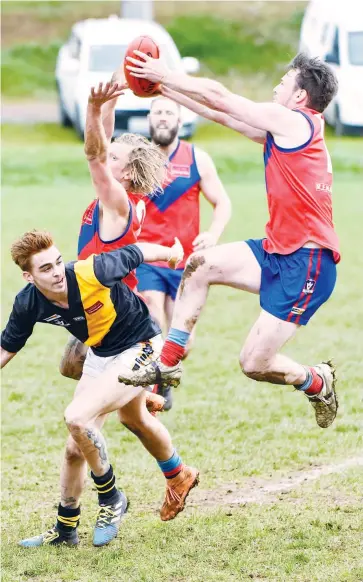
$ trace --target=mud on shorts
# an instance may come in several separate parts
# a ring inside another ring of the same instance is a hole
[[[111,366],[121,364],[130,368],[131,369],[136,369],[135,366],[140,366],[145,365],[159,356],[163,345],[163,339],[160,333],[149,340],[135,344],[135,345],[117,355],[111,356],[101,357],[95,354],[92,349],[88,349],[83,368],[83,373],[96,378]]]
[[[312,316],[323,303],[327,301],[332,293],[336,283],[337,271],[331,250],[318,248],[301,248],[293,253],[286,255],[266,252],[263,247],[263,239],[250,239],[246,241],[254,254],[261,268],[260,305],[262,309],[280,319],[302,325],[306,325]]]

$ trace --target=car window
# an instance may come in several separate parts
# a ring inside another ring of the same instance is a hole
[[[95,45],[90,46],[88,70],[95,72],[112,72],[117,69],[124,58],[127,46],[107,45]],[[160,49],[161,56],[165,59],[169,67],[172,69],[176,69],[176,64],[174,60],[170,55],[166,47],[162,45]]]
[[[348,34],[348,57],[350,65],[359,66],[363,66],[363,32],[352,32]]]

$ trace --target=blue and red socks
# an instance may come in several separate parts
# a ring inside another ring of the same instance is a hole
[[[161,362],[167,366],[172,367],[178,364],[182,359],[185,352],[185,348],[188,342],[190,335],[190,333],[173,328],[172,327],[169,331],[160,355]]]
[[[181,471],[183,467],[183,464],[181,459],[177,453],[174,448],[173,455],[168,460],[164,461],[157,461],[158,464],[164,475],[166,479],[171,479],[177,476]]]
[[[293,386],[298,390],[305,392],[305,394],[309,396],[313,396],[319,393],[323,386],[323,380],[317,373],[315,369],[310,367],[311,368],[306,368],[306,379],[304,383],[299,385]]]

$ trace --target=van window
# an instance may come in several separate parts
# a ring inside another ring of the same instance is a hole
[[[363,66],[363,31],[361,32],[354,32],[348,33],[348,57],[350,65],[359,66]]]
[[[80,54],[81,44],[79,39],[76,35],[72,34],[71,35],[68,42],[69,48],[69,53],[71,57],[71,58],[79,60]]]
[[[340,63],[339,39],[339,35],[338,28],[335,28],[332,44],[331,49],[328,54],[326,58],[328,63],[334,63],[339,65]]]
[[[329,23],[326,23],[323,25],[321,37],[320,41],[323,46],[326,44],[328,36],[329,28]]]
[[[127,46],[107,45],[94,45],[90,47],[88,70],[94,72],[113,72],[119,67],[124,58]],[[171,69],[175,69],[175,63],[166,47],[161,46],[160,51],[161,55]]]

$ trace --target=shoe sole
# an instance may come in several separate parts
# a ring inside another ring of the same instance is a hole
[[[17,546],[26,549],[32,549],[45,546],[52,547],[66,546],[69,547],[77,547],[80,542],[79,538],[77,541],[71,542],[66,540],[62,540],[62,541],[56,544],[47,543],[43,543],[38,545],[24,545],[20,542],[17,543]]]
[[[339,406],[338,398],[336,392],[335,388],[337,380],[336,368],[333,363],[332,360],[326,360],[328,361],[324,361],[321,363],[328,365],[330,369],[332,376],[332,380],[331,391],[334,396],[335,401],[336,405],[336,408],[334,417],[330,420],[329,419],[329,424],[325,424],[323,425],[319,424],[317,417],[316,419],[317,423],[320,428],[328,428],[334,421],[337,415],[337,413]],[[326,404],[322,406],[326,407]],[[316,410],[315,408],[315,412],[316,414]]]
[[[181,377],[181,371],[178,378],[162,378],[159,368],[155,362],[151,362],[151,370],[144,370],[145,375],[143,380],[139,379],[140,378],[123,379],[121,375],[118,376],[118,381],[127,385],[132,385],[138,387],[140,386],[145,388],[146,387],[153,384],[158,384],[163,387],[171,386],[175,388],[179,386]]]
[[[163,519],[161,518],[162,521],[170,521],[173,519],[174,519],[184,510],[186,501],[192,489],[199,485],[199,480],[200,472],[198,471],[195,478],[190,487],[184,499],[184,503],[182,508],[172,517],[168,519]]]

